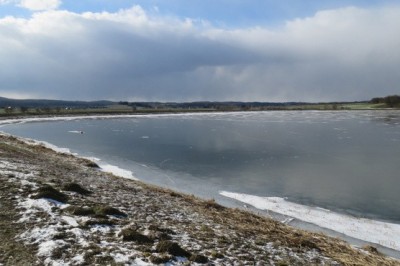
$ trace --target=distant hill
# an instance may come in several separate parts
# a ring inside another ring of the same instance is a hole
[[[69,101],[57,100],[35,99],[22,99],[24,100],[16,99],[12,99],[0,97],[0,108],[9,107],[14,107],[41,108],[45,108],[43,107],[52,108],[60,107],[67,108],[65,107],[76,108],[84,108],[103,107],[111,105],[116,103],[110,101]]]
[[[79,112],[112,112],[116,113],[121,112],[125,113],[130,112],[166,112],[171,111],[175,112],[188,111],[246,111],[250,110],[254,111],[263,110],[333,110],[360,109],[381,108],[388,105],[380,102],[389,99],[394,101],[394,97],[378,98],[374,99],[370,102],[366,101],[350,102],[332,102],[328,103],[296,102],[251,102],[229,101],[222,102],[214,101],[180,102],[135,102],[121,101],[117,102],[113,101],[71,101],[59,100],[37,99],[13,99],[0,97],[0,110],[8,115],[13,114],[19,114],[19,112],[33,114],[36,112],[41,113],[49,113],[54,112],[59,114],[62,109],[64,114],[71,108],[74,113]]]

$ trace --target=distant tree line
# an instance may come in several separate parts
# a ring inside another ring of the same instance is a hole
[[[381,97],[372,98],[370,102],[374,104],[378,104],[380,103],[385,104],[389,107],[400,107],[400,96],[398,95],[389,95],[391,96]]]

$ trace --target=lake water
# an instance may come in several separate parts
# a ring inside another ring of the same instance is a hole
[[[0,130],[19,136],[45,141],[60,147],[66,147],[82,156],[98,158],[100,164],[106,162],[131,171],[134,176],[144,181],[204,197],[226,202],[228,198],[221,196],[220,192],[225,191],[261,197],[278,197],[292,203],[326,209],[336,213],[400,224],[400,111],[346,111],[328,112],[306,111],[301,112],[283,111],[270,112],[158,115],[49,121],[3,125]]]

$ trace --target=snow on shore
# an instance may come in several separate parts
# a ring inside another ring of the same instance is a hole
[[[268,210],[295,218],[305,222],[311,223],[321,227],[333,230],[354,238],[377,244],[396,250],[400,250],[400,224],[396,224],[361,218],[352,217],[347,215],[336,213],[322,208],[307,206],[287,201],[283,198],[275,197],[263,197],[245,194],[235,193],[225,191],[221,191],[220,195],[234,199],[253,206],[262,210]]]

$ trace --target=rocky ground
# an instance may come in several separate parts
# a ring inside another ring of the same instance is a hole
[[[92,162],[66,154],[57,153],[42,146],[33,143],[29,144],[10,136],[0,135],[0,265],[151,265],[156,264],[179,265],[201,264],[220,265],[400,265],[399,261],[382,256],[373,247],[354,248],[342,241],[319,234],[298,230],[273,220],[240,210],[222,207],[211,200],[206,201],[132,180],[123,179],[103,172]]]

